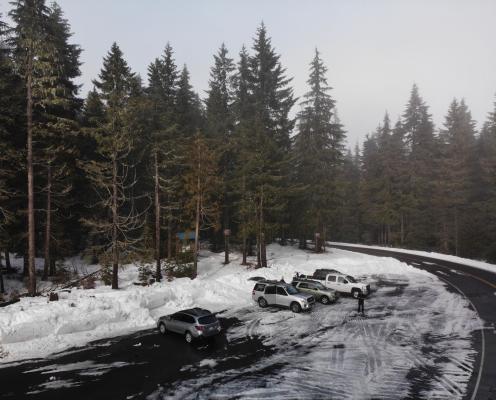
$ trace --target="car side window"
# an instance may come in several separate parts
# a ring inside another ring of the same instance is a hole
[[[315,290],[316,289],[315,285],[311,284],[308,284],[308,289]]]
[[[177,313],[172,315],[172,319],[178,321],[183,321],[184,314],[181,313]]]
[[[193,317],[189,315],[184,315],[184,317],[183,322],[190,323],[195,323],[195,321],[194,317]]]
[[[258,283],[257,285],[256,283],[254,290],[257,291],[263,292],[265,287],[265,285],[263,284]]]
[[[336,282],[336,276],[329,275],[327,279],[329,282]]]
[[[299,288],[303,288],[304,289],[308,288],[308,284],[306,283],[301,283],[299,286]]]
[[[343,277],[338,277],[338,282],[340,283],[344,283],[345,281]]]
[[[276,286],[267,286],[265,289],[265,294],[276,294]]]
[[[280,287],[277,287],[277,295],[287,296],[287,294],[284,288]]]

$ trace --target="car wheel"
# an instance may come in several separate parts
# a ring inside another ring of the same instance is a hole
[[[190,332],[186,332],[185,337],[186,342],[188,343],[192,343],[193,341],[193,337],[191,333]]]
[[[159,326],[159,330],[160,334],[164,335],[168,332],[167,331],[166,327],[164,323],[160,323]]]
[[[267,302],[264,298],[259,298],[258,303],[261,308],[263,308],[267,307],[268,303]]]
[[[361,290],[355,289],[352,290],[352,295],[355,299],[358,298],[360,291]]]
[[[322,296],[320,300],[322,304],[329,304],[330,301],[328,297],[324,295],[325,296]]]
[[[291,311],[295,312],[293,313],[297,313],[301,312],[301,307],[298,303],[294,302],[293,302],[290,307]]]

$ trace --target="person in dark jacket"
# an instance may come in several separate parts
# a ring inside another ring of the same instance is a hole
[[[360,291],[358,295],[358,313],[362,313],[363,316],[364,314],[364,305],[365,295]]]

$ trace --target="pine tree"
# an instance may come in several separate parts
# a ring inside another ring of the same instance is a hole
[[[425,228],[435,219],[432,201],[432,196],[434,189],[435,174],[438,169],[436,165],[437,151],[433,125],[431,116],[428,112],[428,107],[420,96],[416,85],[413,85],[409,102],[403,115],[402,127],[408,148],[408,166],[410,173],[410,183],[409,194],[411,198],[412,210],[408,217],[407,242],[411,247],[432,249],[436,244],[435,235],[429,230]]]
[[[330,88],[326,79],[327,68],[320,57],[319,51],[315,49],[315,54],[310,66],[310,75],[308,81],[310,91],[304,95],[304,100],[301,104],[302,110],[298,115],[298,132],[294,140],[293,156],[294,162],[296,183],[302,187],[306,186],[306,190],[300,194],[297,208],[300,210],[300,219],[296,222],[303,228],[301,241],[305,242],[307,235],[316,232],[322,235],[321,239],[316,241],[315,251],[320,252],[325,239],[329,224],[336,213],[338,205],[338,185],[343,159],[343,145],[344,133],[340,124],[335,118],[335,102],[329,94]]]
[[[197,276],[197,270],[200,230],[218,226],[219,206],[217,200],[217,196],[221,182],[218,175],[218,165],[217,156],[201,133],[198,132],[187,147],[185,164],[186,168],[183,177],[185,194],[186,196],[185,211],[194,219],[195,241],[193,254],[194,264],[193,277]]]
[[[206,131],[207,137],[211,138],[219,154],[219,169],[224,185],[220,199],[222,206],[222,216],[221,220],[222,226],[220,233],[228,233],[224,230],[231,228],[230,223],[230,217],[232,205],[232,178],[235,161],[234,156],[234,140],[233,136],[234,124],[234,112],[233,108],[234,96],[234,79],[233,72],[235,67],[232,59],[228,57],[228,51],[223,43],[218,52],[214,57],[214,66],[211,68],[208,95],[206,102]],[[224,235],[225,239],[224,249],[225,255],[225,264],[229,263],[229,253],[227,235]],[[218,243],[223,239],[218,234],[214,232],[214,248],[217,249]]]
[[[166,207],[166,215],[170,232],[172,197],[177,186],[174,171],[174,161],[177,161],[177,151],[174,134],[176,130],[175,117],[175,99],[177,88],[177,74],[172,47],[167,43],[162,59],[157,59],[149,66],[148,71],[149,84],[147,90],[151,108],[151,134],[149,140],[149,148],[152,155],[152,166],[153,174],[155,226],[154,231],[155,260],[156,266],[155,277],[158,282],[161,278],[161,253],[160,249],[161,239],[161,223],[162,208]],[[163,204],[162,197],[167,196],[167,204]],[[169,244],[171,239],[169,231],[168,239]],[[168,247],[170,254],[170,243]]]
[[[77,96],[78,87],[73,80],[80,75],[79,64],[79,56],[82,50],[76,45],[68,43],[71,36],[69,24],[63,17],[62,11],[58,5],[54,4],[48,9],[48,32],[54,48],[52,57],[48,62],[50,79],[45,82],[45,90],[50,93],[45,102],[45,111],[37,124],[39,131],[39,140],[42,146],[39,152],[40,156],[38,162],[44,166],[44,184],[42,188],[46,199],[45,203],[44,268],[42,279],[46,281],[48,274],[55,275],[55,262],[53,253],[52,236],[58,236],[58,243],[62,240],[62,232],[55,233],[53,229],[54,217],[62,215],[62,209],[69,211],[73,197],[68,194],[72,189],[72,183],[77,155],[75,139],[79,128],[76,119],[81,107],[81,103]],[[58,212],[54,213],[55,208]]]
[[[26,97],[26,128],[27,132],[26,147],[27,193],[28,244],[27,263],[29,274],[29,283],[28,289],[31,296],[36,295],[35,246],[35,219],[34,206],[35,202],[33,162],[33,137],[35,128],[33,117],[36,110],[43,107],[50,94],[46,89],[51,77],[50,61],[54,55],[55,49],[49,35],[48,10],[44,0],[18,0],[12,3],[13,7],[9,14],[15,25],[11,30],[11,44],[14,49],[14,58],[18,69],[24,80]]]
[[[177,82],[176,103],[175,111],[178,134],[181,138],[191,137],[194,136],[198,128],[201,128],[202,124],[202,116],[201,103],[196,93],[194,92],[190,82],[190,76],[186,65],[184,65]]]
[[[244,163],[247,195],[253,199],[256,206],[257,234],[257,265],[267,267],[266,243],[281,225],[290,192],[288,185],[289,167],[288,156],[291,145],[290,134],[294,126],[295,120],[289,117],[289,112],[295,101],[289,84],[291,80],[285,77],[285,71],[280,62],[280,56],[276,54],[272,46],[263,23],[258,30],[253,46],[254,54],[248,58],[249,71],[248,90],[251,107],[253,112],[249,122],[251,126],[251,133],[245,137],[240,156]]]
[[[133,193],[133,189],[136,183],[135,163],[129,157],[133,149],[133,136],[127,120],[133,93],[136,89],[137,79],[128,66],[119,47],[114,43],[104,60],[102,69],[99,75],[99,79],[94,81],[99,96],[104,106],[104,117],[102,121],[97,121],[97,126],[92,132],[96,142],[98,158],[94,160],[89,160],[83,167],[96,192],[97,191],[100,201],[94,206],[104,210],[106,218],[102,219],[95,216],[83,220],[100,238],[100,247],[107,254],[112,266],[112,289],[118,289],[118,268],[122,254],[129,250],[137,241],[132,234],[142,227],[143,221],[142,215],[136,207],[136,197]]]
[[[464,101],[458,102],[455,98],[451,104],[444,124],[444,128],[440,133],[441,150],[440,171],[440,178],[437,186],[439,206],[440,225],[441,250],[449,253],[453,249],[456,256],[460,254],[460,245],[463,240],[463,235],[471,221],[467,221],[464,217],[467,213],[473,191],[472,185],[475,169],[475,124]]]

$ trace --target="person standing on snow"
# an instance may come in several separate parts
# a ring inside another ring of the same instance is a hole
[[[364,314],[364,304],[365,296],[362,291],[360,291],[357,298],[358,298],[358,313],[362,313],[363,316]]]

